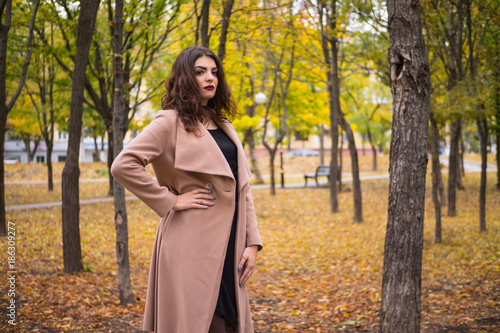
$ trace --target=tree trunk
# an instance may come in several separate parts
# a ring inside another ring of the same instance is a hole
[[[270,184],[270,192],[273,197],[276,193],[275,188],[275,171],[274,164],[276,149],[268,149],[269,156]]]
[[[253,171],[253,175],[255,176],[255,183],[258,184],[263,184],[264,182],[262,178],[262,177],[255,152],[255,148],[254,129],[250,127],[245,132],[245,139],[248,144],[249,148],[250,158]]]
[[[208,48],[209,48],[209,32],[208,34],[209,26],[209,9],[211,1],[212,0],[203,0],[202,4],[201,15],[201,25],[200,30],[201,42],[201,46]]]
[[[114,155],[113,153],[114,147],[113,140],[114,134],[112,128],[113,127],[108,127],[108,147],[107,156],[108,178],[108,183],[109,185],[108,196],[113,196],[114,194],[114,178],[111,173],[111,166],[114,159]]]
[[[422,32],[419,3],[411,0],[387,0],[388,24],[390,36],[389,60],[391,71],[391,87],[393,98],[393,114],[389,170],[390,174],[388,220],[385,241],[381,307],[380,312],[380,332],[400,332],[411,333],[420,332],[421,308],[421,282],[424,214],[425,210],[425,183],[428,147],[428,122],[430,103],[430,75]]]
[[[441,214],[441,204],[439,198],[439,186],[441,178],[441,171],[439,157],[439,132],[438,128],[437,123],[434,117],[433,111],[430,111],[431,137],[431,145],[432,167],[432,196],[435,212],[435,243],[440,244],[442,241]]]
[[[457,215],[456,208],[456,193],[458,173],[459,144],[461,128],[461,119],[457,119],[451,123],[450,140],[450,148],[449,163],[448,167],[449,171],[448,180],[448,216],[452,217]]]
[[[373,158],[372,161],[373,161],[372,166],[372,171],[376,171],[377,169],[377,153],[375,145],[373,143],[372,137],[370,129],[368,129],[367,134],[370,145],[372,149]]]
[[[332,141],[331,146],[330,175],[330,202],[331,210],[334,214],[339,211],[338,202],[338,189],[337,185],[338,169],[338,139],[339,109],[340,111],[339,92],[337,72],[331,69],[331,71],[327,74],[329,90],[330,110],[330,128]],[[332,70],[335,74],[333,76]]]
[[[79,226],[79,157],[82,123],[84,88],[90,46],[92,39],[99,4],[100,0],[87,0],[81,2],[80,12],[78,21],[76,49],[72,88],[70,111],[68,146],[66,160],[62,176],[62,208],[63,242],[64,271],[67,273],[77,272],[82,270],[82,261]]]
[[[126,124],[124,75],[123,70],[123,0],[115,0],[114,32],[113,44],[114,54],[113,60],[114,70],[114,82],[115,90],[114,97],[113,128],[113,157],[115,158],[123,149],[124,124]],[[120,303],[123,305],[135,303],[134,297],[131,286],[129,261],[128,242],[128,228],[127,224],[128,220],[125,198],[125,191],[122,185],[118,183],[115,178],[113,187],[114,196],[115,218],[117,269]]]
[[[479,198],[480,210],[480,231],[486,231],[486,195],[487,173],[487,145],[488,131],[487,120],[485,116],[481,116],[476,119],[477,125],[478,130],[480,138],[481,164],[480,196]]]
[[[325,156],[324,147],[324,126],[322,123],[320,126],[320,132],[319,136],[320,144],[320,165],[322,165],[325,163],[324,160],[324,154]]]
[[[218,53],[218,57],[222,63],[224,58],[226,50],[226,45],[229,23],[229,21],[234,3],[234,0],[227,0],[224,9],[222,20],[222,24],[219,41]]]
[[[24,142],[27,155],[28,159],[28,163],[32,163],[34,159],[34,157],[38,148],[40,140],[38,136],[37,137],[34,141],[34,146],[32,151],[30,143],[31,143],[31,136],[28,134],[27,134],[23,137],[22,141]]]
[[[52,141],[49,143],[47,143],[47,151],[46,155],[47,163],[48,183],[48,191],[53,191],[54,187],[53,180],[53,174],[52,155],[53,147],[53,143]]]
[[[460,135],[458,158],[457,169],[458,167],[457,174],[457,189],[462,190],[466,189],[465,188],[463,184],[462,177],[466,176],[465,175],[464,162],[464,145],[462,139]]]
[[[342,179],[341,175],[343,170],[343,146],[344,142],[343,138],[344,138],[343,134],[342,127],[339,128],[341,128],[339,134],[340,140],[339,138],[340,142],[338,149],[338,159],[337,176],[336,181],[338,184],[338,191],[341,192],[342,190]]]
[[[94,146],[94,155],[93,162],[100,162],[100,155],[98,146],[97,141],[97,135],[95,135],[93,136]]]
[[[37,11],[39,6],[40,0],[34,0],[32,5],[31,16],[29,27],[29,34],[27,44],[27,48],[22,70],[21,76],[16,90],[8,103],[7,98],[6,88],[7,66],[7,62],[8,40],[12,17],[12,0],[1,0],[0,17],[0,155],[3,159],[5,151],[5,139],[7,120],[8,114],[14,105],[24,85],[28,68],[31,58],[32,51],[31,47],[33,38],[33,32]],[[5,210],[5,189],[4,185],[5,171],[3,161],[0,166],[0,237],[7,236],[7,224]]]
[[[357,149],[355,144],[354,135],[352,130],[348,122],[347,122],[344,117],[341,113],[341,125],[345,132],[348,140],[348,144],[351,157],[351,164],[353,183],[354,209],[354,213],[353,222],[358,223],[363,221],[362,207],[362,203],[361,184],[359,174],[359,167]]]

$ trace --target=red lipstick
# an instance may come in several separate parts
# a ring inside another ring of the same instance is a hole
[[[205,86],[204,89],[207,90],[214,90],[214,86],[212,85],[207,85],[209,86]]]

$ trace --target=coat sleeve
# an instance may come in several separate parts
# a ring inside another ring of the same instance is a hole
[[[246,224],[246,246],[258,245],[258,251],[262,250],[263,245],[258,229],[258,224],[255,212],[255,209],[251,192],[249,187],[246,197],[246,211],[247,209],[246,215],[247,219]]]
[[[177,196],[166,187],[162,186],[147,173],[145,169],[146,166],[160,156],[165,153],[166,141],[165,134],[172,130],[172,126],[169,126],[169,115],[162,111],[159,111],[152,122],[135,138],[129,142],[119,155],[114,160],[111,167],[111,172],[117,181],[134,194],[153,210],[161,217],[166,216],[176,203]]]

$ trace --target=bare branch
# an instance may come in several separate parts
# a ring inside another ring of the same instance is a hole
[[[22,71],[21,78],[18,86],[16,92],[15,92],[7,106],[7,114],[11,110],[20,94],[25,82],[28,68],[31,59],[32,49],[33,33],[36,16],[40,1],[41,0],[34,0],[33,4],[32,15],[30,20],[29,29],[29,35],[27,45],[27,52],[23,66]]]

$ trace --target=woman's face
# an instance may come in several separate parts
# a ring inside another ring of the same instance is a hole
[[[194,65],[195,69],[196,76],[199,86],[201,92],[202,100],[202,105],[207,105],[208,101],[215,96],[216,91],[218,83],[217,73],[218,69],[213,59],[207,56],[202,56],[196,60]]]

